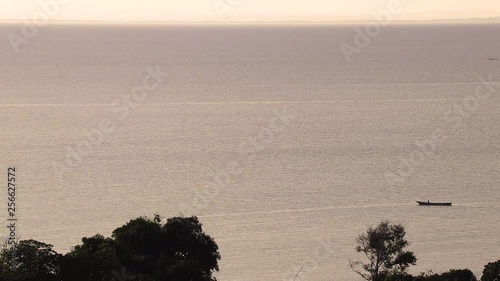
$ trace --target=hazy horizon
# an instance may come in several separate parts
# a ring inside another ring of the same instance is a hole
[[[165,24],[187,24],[202,25],[206,24],[210,25],[231,24],[239,25],[241,24],[245,25],[278,24],[276,25],[285,24],[306,24],[304,25],[313,24],[320,24],[326,25],[335,24],[368,23],[374,21],[367,19],[360,19],[358,20],[332,20],[328,21],[326,20],[322,21],[304,20],[286,20],[278,21],[280,20],[271,21],[273,20],[251,21],[219,21],[215,20],[209,21],[185,21],[177,20],[179,21],[145,20],[132,20],[128,21],[122,20],[52,20],[48,23],[53,24],[76,23],[92,23],[101,24],[99,23],[108,24],[106,23],[115,24],[138,24],[142,23]],[[500,16],[496,17],[472,18],[454,18],[432,19],[404,20],[392,20],[391,23],[452,23],[456,22],[461,23],[461,22],[468,23],[495,23],[500,22]],[[26,20],[18,19],[1,19],[0,23],[17,23],[21,24],[26,22]]]
[[[375,14],[382,13],[388,9],[390,5],[396,5],[401,9],[396,13],[391,13],[391,20],[398,21],[474,20],[500,17],[500,2],[491,0],[480,0],[472,2],[464,0],[455,1],[447,0],[434,1],[426,0],[415,2],[404,0],[357,0],[346,3],[342,1],[312,0],[308,1],[298,0],[291,3],[281,0],[268,1],[260,0],[195,0],[191,1],[171,0],[159,2],[148,1],[140,3],[130,0],[119,1],[115,0],[110,0],[103,3],[96,0],[58,0],[44,1],[28,0],[18,1],[0,0],[0,21],[23,21],[37,19],[47,19],[53,21],[130,22],[194,22],[198,23],[211,22],[242,22],[246,23],[275,22],[334,22],[367,21],[373,20]]]

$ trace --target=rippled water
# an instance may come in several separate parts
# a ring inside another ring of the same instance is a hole
[[[483,265],[500,257],[499,174],[500,129],[500,62],[487,59],[500,53],[499,25],[395,25],[387,27],[348,62],[338,47],[341,42],[353,43],[355,32],[352,26],[211,27],[191,26],[47,26],[15,54],[6,38],[7,32],[20,32],[20,25],[0,25],[1,46],[0,91],[0,161],[2,169],[17,166],[19,232],[22,239],[31,238],[54,244],[57,250],[65,253],[83,237],[99,232],[106,235],[131,218],[160,212],[164,217],[199,214],[207,232],[214,236],[223,255],[219,280],[291,280],[301,266],[300,280],[359,280],[349,267],[349,259],[362,258],[354,252],[355,237],[370,225],[385,219],[403,223],[419,260],[412,272],[468,267],[480,275]],[[139,102],[130,100],[131,90],[142,85],[148,67],[158,67],[169,74]],[[418,207],[415,200],[453,201],[453,208]],[[479,77],[487,79],[490,74],[493,82],[483,87]],[[470,99],[480,86],[483,99]],[[115,129],[111,132],[101,129],[102,121]],[[79,149],[85,153],[80,159],[73,154]],[[416,143],[424,143],[424,154]],[[497,92],[488,94],[487,86]]]

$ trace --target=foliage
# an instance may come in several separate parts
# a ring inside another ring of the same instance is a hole
[[[468,269],[462,269],[454,270],[456,269],[452,269],[447,272],[440,274],[436,274],[432,273],[428,274],[422,274],[414,279],[412,280],[417,281],[477,281],[477,279],[475,275]]]
[[[203,232],[202,226],[197,217],[176,217],[168,219],[166,223],[162,225],[160,217],[156,214],[153,220],[143,217],[132,220],[113,231],[111,239],[99,234],[89,237],[83,237],[82,243],[63,256],[54,251],[52,245],[32,240],[17,241],[13,244],[4,243],[0,248],[0,281],[97,281],[110,280],[175,281],[216,281],[212,274],[220,269],[217,262],[221,259],[218,247],[213,238]],[[402,225],[382,221],[379,225],[371,227],[357,238],[356,252],[364,253],[369,262],[364,264],[358,261],[350,261],[352,269],[368,281],[478,281],[469,269],[451,270],[442,274],[424,273],[418,276],[413,276],[406,273],[408,266],[417,264],[414,253],[404,249],[410,244],[405,238],[406,232]],[[500,281],[500,260],[486,264],[480,281]],[[360,266],[365,272],[355,268]]]
[[[140,218],[132,220],[125,225],[113,231],[113,237],[117,244],[123,265],[133,272],[149,276],[157,280],[196,281],[208,281],[215,280],[212,273],[219,270],[218,263],[220,259],[218,247],[213,238],[203,232],[201,222],[195,217],[186,218],[182,217],[169,218],[165,224],[161,226],[161,221],[156,216],[155,219]]]
[[[130,221],[126,224],[114,230],[112,236],[117,244],[120,257],[124,266],[133,272],[147,274],[155,271],[155,267],[157,262],[161,257],[165,247],[166,243],[165,235],[162,233],[160,224],[143,217],[141,217]]]
[[[491,262],[486,265],[485,265],[482,276],[481,281],[500,281],[500,260],[499,260],[495,262]]]
[[[57,281],[60,268],[61,255],[57,253],[52,249],[52,245],[32,240],[23,240],[9,247],[4,247],[0,253],[1,275],[5,280],[16,281]]]
[[[0,281],[97,281],[110,280],[175,281],[216,281],[212,274],[219,270],[218,263],[220,256],[217,244],[211,237],[203,232],[202,225],[196,217],[185,218],[181,217],[171,218],[162,226],[160,216],[156,215],[153,220],[143,217],[137,218],[114,230],[110,239],[99,234],[89,237],[83,237],[81,245],[74,246],[71,251],[63,256],[52,250],[52,245],[32,240],[21,241],[13,246],[6,244],[0,250]]]
[[[461,269],[455,270],[453,269],[449,271],[442,274],[441,273],[441,277],[443,280],[466,281],[477,281],[476,277],[471,270],[467,269]]]
[[[164,232],[169,243],[166,250],[167,255],[174,256],[179,259],[194,262],[199,265],[200,269],[207,273],[212,270],[219,271],[218,262],[221,258],[218,249],[218,247],[213,238],[203,233],[202,226],[197,217],[185,218],[176,217],[169,219],[162,229]]]
[[[357,245],[355,249],[357,252],[364,253],[368,260],[365,264],[359,261],[350,261],[351,269],[368,281],[380,281],[385,280],[386,276],[403,274],[410,265],[415,265],[417,260],[413,252],[403,250],[410,244],[405,238],[406,232],[404,227],[399,224],[392,224],[387,221],[382,221],[379,225],[370,227],[366,233],[362,234],[356,239]],[[357,268],[360,266],[364,272]]]
[[[399,274],[387,275],[384,281],[477,281],[476,276],[470,270],[466,269],[462,269],[456,270],[452,269],[447,272],[440,274],[436,274],[431,271],[428,273],[422,273],[418,276],[414,276],[406,274]]]
[[[71,251],[64,256],[61,267],[61,276],[63,280],[82,281],[91,281],[112,280],[112,270],[121,268],[121,265],[117,256],[116,249],[116,243],[111,239],[98,234],[89,238],[86,237],[82,239],[82,245],[75,246]]]

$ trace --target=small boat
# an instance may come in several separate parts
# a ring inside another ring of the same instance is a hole
[[[494,61],[499,60],[499,58],[497,57],[490,57],[489,60]]]
[[[427,202],[418,201],[416,202],[420,205],[427,206],[451,206],[452,204],[452,202],[448,202],[440,203],[431,202],[427,201]]]

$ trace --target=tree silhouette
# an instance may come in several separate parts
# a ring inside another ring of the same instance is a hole
[[[57,253],[52,249],[52,245],[33,240],[23,240],[18,243],[8,247],[3,248],[0,253],[1,275],[5,280],[26,281],[57,281],[60,269],[61,255]]]
[[[168,219],[166,223],[162,226],[160,217],[156,216],[153,220],[143,217],[130,221],[123,226],[113,231],[113,237],[117,245],[119,255],[124,266],[131,271],[157,280],[188,281],[208,281],[217,280],[211,275],[219,270],[218,263],[220,256],[217,244],[211,237],[203,232],[202,226],[197,217],[176,217]]]
[[[117,255],[117,251],[116,242],[110,238],[106,238],[99,234],[89,237],[90,238],[85,237],[81,240],[83,244],[73,247],[73,249],[64,256],[61,266],[61,276],[62,280],[82,281],[95,281],[110,280],[113,278],[112,271],[116,269],[121,268],[121,264]]]
[[[137,280],[148,281],[210,281],[217,280],[211,275],[219,269],[218,264],[220,257],[218,246],[212,238],[203,232],[202,225],[196,217],[177,217],[169,219],[163,226],[160,216],[155,215],[153,219],[142,217],[131,220],[122,226],[115,229],[112,233],[112,238],[107,238],[99,234],[91,237],[82,239],[83,244],[74,247],[64,258],[62,264],[61,276],[62,280],[80,281],[100,281],[104,280],[113,281]]]
[[[500,260],[499,260],[495,262],[491,262],[486,265],[485,265],[481,279],[481,281],[500,281]]]
[[[368,281],[383,281],[388,275],[399,275],[405,273],[407,269],[410,265],[415,265],[417,260],[413,252],[403,250],[410,244],[405,238],[406,232],[404,227],[399,224],[392,224],[387,221],[382,221],[379,225],[370,227],[367,232],[362,234],[356,239],[357,245],[355,249],[360,253],[364,253],[369,262],[364,264],[360,261],[350,261],[350,265],[352,270]]]

